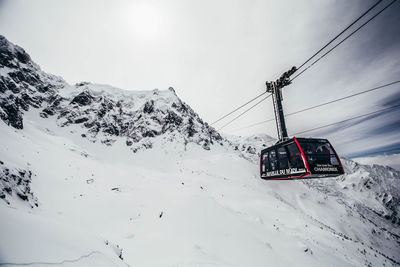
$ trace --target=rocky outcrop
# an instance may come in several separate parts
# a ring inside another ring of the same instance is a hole
[[[102,136],[106,136],[110,140],[116,137],[124,137],[128,146],[135,145],[134,151],[151,147],[149,144],[152,138],[159,137],[169,138],[173,135],[181,139],[201,145],[205,149],[210,149],[210,145],[217,143],[222,143],[223,139],[217,131],[202,121],[196,113],[186,104],[180,100],[172,89],[165,91],[142,92],[140,93],[130,92],[130,97],[121,97],[117,94],[99,93],[99,85],[93,84],[87,84],[76,87],[77,93],[73,93],[72,100],[57,98],[41,111],[43,117],[56,115],[59,125],[63,127],[73,124],[78,124],[82,126],[85,136],[94,141]],[[109,90],[120,90],[110,87]]]
[[[0,160],[0,198],[8,204],[10,204],[17,199],[21,200],[25,202],[32,208],[38,206],[38,201],[31,191],[30,185],[32,178],[32,172],[29,170],[18,169],[14,168],[14,169],[6,167],[4,162]]]
[[[20,47],[12,44],[4,37],[0,35],[0,118],[9,125],[17,129],[23,129],[23,113],[31,107],[37,108],[41,107],[42,103],[55,94],[59,88],[65,87],[65,82],[59,77],[42,72],[38,65],[33,62],[28,54]]]

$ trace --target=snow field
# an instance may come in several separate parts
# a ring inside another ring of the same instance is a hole
[[[353,214],[335,199],[311,188],[301,181],[263,181],[258,178],[258,166],[244,159],[239,152],[234,153],[226,147],[215,146],[209,152],[194,144],[188,144],[185,152],[183,144],[156,139],[153,149],[133,154],[121,139],[111,146],[91,142],[81,137],[73,126],[60,128],[50,119],[38,119],[33,110],[26,115],[25,130],[17,131],[4,125],[0,127],[2,139],[1,153],[3,162],[20,167],[28,167],[35,175],[32,185],[32,190],[39,200],[39,208],[29,209],[16,199],[12,204],[17,210],[1,206],[2,222],[1,263],[51,262],[74,261],[58,264],[62,266],[86,266],[97,261],[105,266],[117,266],[127,264],[131,266],[266,266],[360,266],[365,265],[380,266],[386,261],[389,267],[391,262],[368,247],[372,225],[365,224],[358,214]],[[393,246],[377,238],[375,249],[382,249],[392,257],[399,259]],[[104,244],[106,240],[122,248],[123,263],[114,250]],[[25,249],[15,248],[24,243]],[[89,257],[73,261],[91,253]]]

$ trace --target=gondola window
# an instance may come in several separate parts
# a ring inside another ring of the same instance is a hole
[[[287,152],[285,147],[282,147],[278,149],[279,166],[280,169],[285,169],[289,168]]]
[[[270,166],[269,170],[272,171],[274,171],[278,169],[278,163],[276,155],[276,151],[275,150],[271,150],[270,152],[269,150],[269,156]]]
[[[287,146],[289,154],[291,168],[304,168],[304,165],[301,156],[301,154],[296,144],[294,143],[292,143]]]

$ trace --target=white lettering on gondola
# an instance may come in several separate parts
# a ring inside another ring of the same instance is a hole
[[[327,167],[314,167],[314,171],[327,172],[336,172],[338,171],[337,167],[329,166]]]
[[[278,170],[266,172],[263,176],[265,177],[278,176],[286,175],[297,174],[304,173],[307,171],[303,168],[290,168],[286,169]]]
[[[337,166],[333,166],[329,164],[318,164],[312,169],[316,172],[338,172],[338,170]]]

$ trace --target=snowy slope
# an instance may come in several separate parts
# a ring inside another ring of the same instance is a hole
[[[259,178],[258,149],[274,142],[269,136],[240,137],[222,136],[206,123],[188,106],[179,99],[173,90],[161,91],[130,92],[103,85],[83,83],[71,87],[60,78],[41,72],[38,66],[25,58],[25,64],[18,57],[24,51],[2,39],[0,43],[1,63],[0,100],[0,180],[0,266],[26,265],[45,266],[52,264],[63,266],[372,266],[400,266],[399,199],[400,172],[387,167],[362,165],[343,159],[347,175],[335,178],[299,181],[264,181]],[[36,78],[36,85],[26,79],[27,67]],[[39,84],[48,90],[36,89]],[[3,53],[8,54],[8,61],[4,60]]]

